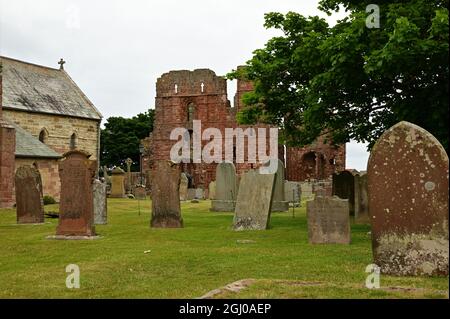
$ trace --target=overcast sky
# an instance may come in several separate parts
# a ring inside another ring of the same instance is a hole
[[[130,117],[154,107],[155,83],[160,75],[171,70],[203,68],[210,68],[219,75],[223,75],[250,59],[254,50],[263,47],[267,40],[278,33],[274,30],[263,29],[264,13],[273,11],[286,13],[291,10],[306,15],[319,15],[325,18],[332,24],[344,14],[329,17],[317,9],[317,0],[134,0],[71,0],[0,0],[0,54],[6,56],[46,66],[57,67],[60,57],[67,61],[65,69],[106,118],[113,116]],[[368,156],[364,145],[347,143],[347,168],[365,170]],[[229,98],[232,102],[236,83],[230,82],[228,86]]]

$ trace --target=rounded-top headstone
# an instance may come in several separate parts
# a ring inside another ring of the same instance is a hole
[[[445,150],[436,138],[424,129],[408,122],[400,122],[389,129],[382,135],[372,149],[369,160],[367,174],[368,180],[369,210],[372,227],[373,246],[375,263],[380,266],[382,272],[397,275],[448,275],[448,200],[449,190],[448,185],[449,161]]]

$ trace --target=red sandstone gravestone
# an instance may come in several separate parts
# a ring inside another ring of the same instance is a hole
[[[76,150],[67,152],[63,155],[64,159],[59,163],[59,169],[61,184],[59,224],[57,228],[57,236],[95,236],[94,219],[93,188],[93,181],[96,170],[96,161],[89,160],[90,155],[81,151]]]
[[[425,130],[413,124],[406,122],[400,122],[385,132],[374,146],[370,155],[368,166],[368,179],[369,211],[372,227],[372,237],[374,261],[380,267],[383,273],[395,275],[448,275],[449,244],[448,239],[448,197],[449,193],[448,182],[448,157],[444,149],[434,136]]]
[[[179,193],[180,178],[181,174],[181,169],[179,165],[170,161],[156,161],[154,165],[152,184],[152,206],[151,227],[166,228],[176,228],[183,227],[183,221],[181,217],[181,213]]]
[[[30,223],[44,223],[43,193],[41,175],[37,169],[31,166],[21,166],[16,170],[15,179],[16,204],[17,212],[17,223],[21,224]]]

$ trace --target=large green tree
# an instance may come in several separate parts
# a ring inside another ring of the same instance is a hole
[[[105,124],[105,128],[101,130],[101,165],[107,165],[108,167],[117,166],[126,167],[125,160],[130,157],[133,161],[132,169],[136,171],[139,167],[140,161],[139,145],[141,139],[148,137],[150,132],[153,131],[154,110],[149,108],[148,112],[141,113],[131,118],[115,117],[108,118]]]
[[[281,30],[283,35],[270,39],[264,48],[256,50],[252,59],[247,62],[247,67],[230,73],[229,78],[243,77],[255,82],[255,91],[244,96],[244,102],[247,106],[238,115],[239,122],[245,124],[265,122],[279,125],[286,141],[292,145],[303,145],[308,144],[325,132],[330,133],[336,143],[346,142],[351,139],[361,142],[368,142],[370,148],[385,129],[402,120],[409,121],[425,128],[437,137],[448,151],[449,61],[448,0],[409,0],[376,1],[379,6],[380,28],[367,28],[366,21],[372,12],[366,13],[366,7],[375,1],[338,0],[321,0],[319,9],[330,14],[340,9],[349,11],[347,17],[331,27],[325,20],[318,17],[305,17],[293,11],[285,15],[278,13],[265,14],[265,27]]]

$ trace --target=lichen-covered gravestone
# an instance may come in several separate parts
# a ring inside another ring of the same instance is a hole
[[[94,217],[93,190],[93,181],[96,171],[96,161],[89,160],[90,155],[82,151],[74,150],[68,152],[63,155],[64,159],[59,164],[59,170],[61,185],[59,223],[57,229],[56,236],[95,236]]]
[[[181,170],[179,165],[169,161],[157,161],[154,163],[152,184],[152,204],[151,227],[164,228],[176,228],[183,227],[183,221],[181,217],[180,199],[179,192]]]
[[[182,201],[186,201],[188,198],[188,185],[189,181],[185,173],[181,173],[180,180],[180,188],[179,186],[180,200]]]
[[[278,165],[275,177],[274,191],[272,203],[272,212],[281,212],[289,210],[289,202],[285,200],[285,192],[284,188],[285,176],[284,165],[282,161],[278,159],[277,162]]]
[[[107,187],[106,182],[104,183],[97,179],[93,180],[93,190],[94,212],[94,224],[107,224]]]
[[[394,275],[448,275],[449,244],[448,237],[448,197],[449,193],[448,182],[449,164],[448,157],[444,149],[437,139],[424,129],[408,122],[400,122],[386,131],[375,144],[371,152],[368,164],[368,181],[369,209],[372,227],[372,237],[374,261],[381,269],[382,273]]]
[[[16,204],[17,212],[17,224],[36,223],[44,223],[43,193],[41,175],[37,169],[31,166],[21,166],[16,170],[15,179]]]
[[[111,183],[111,192],[110,197],[113,198],[125,198],[125,184],[124,186],[125,173],[121,168],[117,167],[112,170]]]
[[[307,202],[307,208],[308,234],[309,242],[313,244],[350,244],[350,221],[348,200],[337,197],[327,197],[317,196],[315,199]]]
[[[267,229],[269,224],[275,178],[275,174],[261,174],[253,170],[251,170],[243,174],[240,183],[240,188],[236,204],[233,229],[238,231],[245,230],[263,230]]]
[[[348,199],[350,215],[354,216],[355,192],[355,188],[354,190],[355,184],[354,175],[349,171],[342,171],[337,173],[333,174],[332,179],[332,195],[337,196],[342,199]]]
[[[234,211],[236,203],[237,193],[237,186],[236,171],[235,167],[233,163],[226,162],[222,162],[217,165],[216,170],[216,190],[215,199],[211,203],[211,211],[221,212],[228,211]]]

